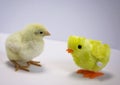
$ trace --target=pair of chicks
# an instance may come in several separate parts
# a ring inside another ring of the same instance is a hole
[[[15,33],[9,36],[6,41],[6,47],[7,55],[9,59],[15,66],[16,71],[20,69],[22,70],[29,71],[29,67],[32,63],[32,65],[41,66],[39,61],[32,61],[32,59],[39,55],[40,55],[43,50],[44,46],[44,42],[43,37],[45,36],[49,36],[50,34],[44,26],[37,24],[31,24],[21,31]],[[74,36],[70,36],[68,40],[68,50],[67,48],[68,53],[71,53],[75,62],[79,67],[84,68],[77,71],[78,75],[79,73],[84,75],[84,77],[91,78],[95,78],[99,76],[103,75],[103,73],[99,72],[103,67],[105,67],[109,60],[110,52],[110,48],[107,44],[103,44],[99,41],[93,40],[89,40],[83,37]]]

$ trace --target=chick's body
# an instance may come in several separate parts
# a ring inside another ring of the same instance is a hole
[[[35,40],[26,41],[22,40],[24,36],[25,36],[27,35],[22,36],[24,35],[20,35],[22,34],[18,32],[19,33],[16,33],[8,37],[6,44],[8,58],[11,60],[21,61],[22,62],[26,62],[32,59],[37,56],[43,51],[44,43],[43,39]]]
[[[68,52],[72,54],[74,60],[77,65],[82,68],[89,71],[97,72],[99,71],[106,66],[109,60],[110,54],[110,48],[107,44],[103,44],[99,41],[95,40],[90,40],[83,37],[74,36],[70,36],[68,40]]]
[[[29,61],[30,61],[34,58],[41,54],[42,50],[43,52],[44,44],[43,37],[50,34],[49,33],[42,25],[37,24],[33,24],[26,27],[26,28],[19,32],[17,32],[9,36],[6,41],[6,47],[7,55],[11,62],[12,61],[14,63],[20,64],[17,62],[30,64]],[[31,63],[34,64],[36,63]]]

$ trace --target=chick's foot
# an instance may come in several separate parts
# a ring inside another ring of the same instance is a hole
[[[100,76],[104,75],[104,73],[100,72],[98,72],[90,71],[81,69],[76,72],[78,74],[83,74],[84,77],[87,78],[93,79]]]
[[[27,63],[29,67],[30,64],[38,66],[41,66],[39,61],[28,61]]]
[[[30,72],[29,71],[28,66],[22,66],[15,61],[13,60],[10,61],[15,65],[15,70],[18,71],[20,69],[26,71]]]

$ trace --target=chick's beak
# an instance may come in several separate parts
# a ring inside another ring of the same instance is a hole
[[[72,53],[73,51],[73,50],[68,48],[66,51],[69,53]]]
[[[51,35],[47,30],[45,33],[45,36],[50,36]]]

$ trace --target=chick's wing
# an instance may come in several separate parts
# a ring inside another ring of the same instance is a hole
[[[16,33],[12,35],[8,37],[8,38],[6,42],[6,48],[12,51],[13,52],[17,53],[18,51],[19,53],[19,49],[20,50],[22,46],[21,37],[18,33]]]
[[[91,51],[93,56],[100,60],[104,58],[109,56],[110,54],[110,49],[109,45],[105,44],[103,44],[99,41],[93,40],[95,41],[91,41],[92,48]]]

